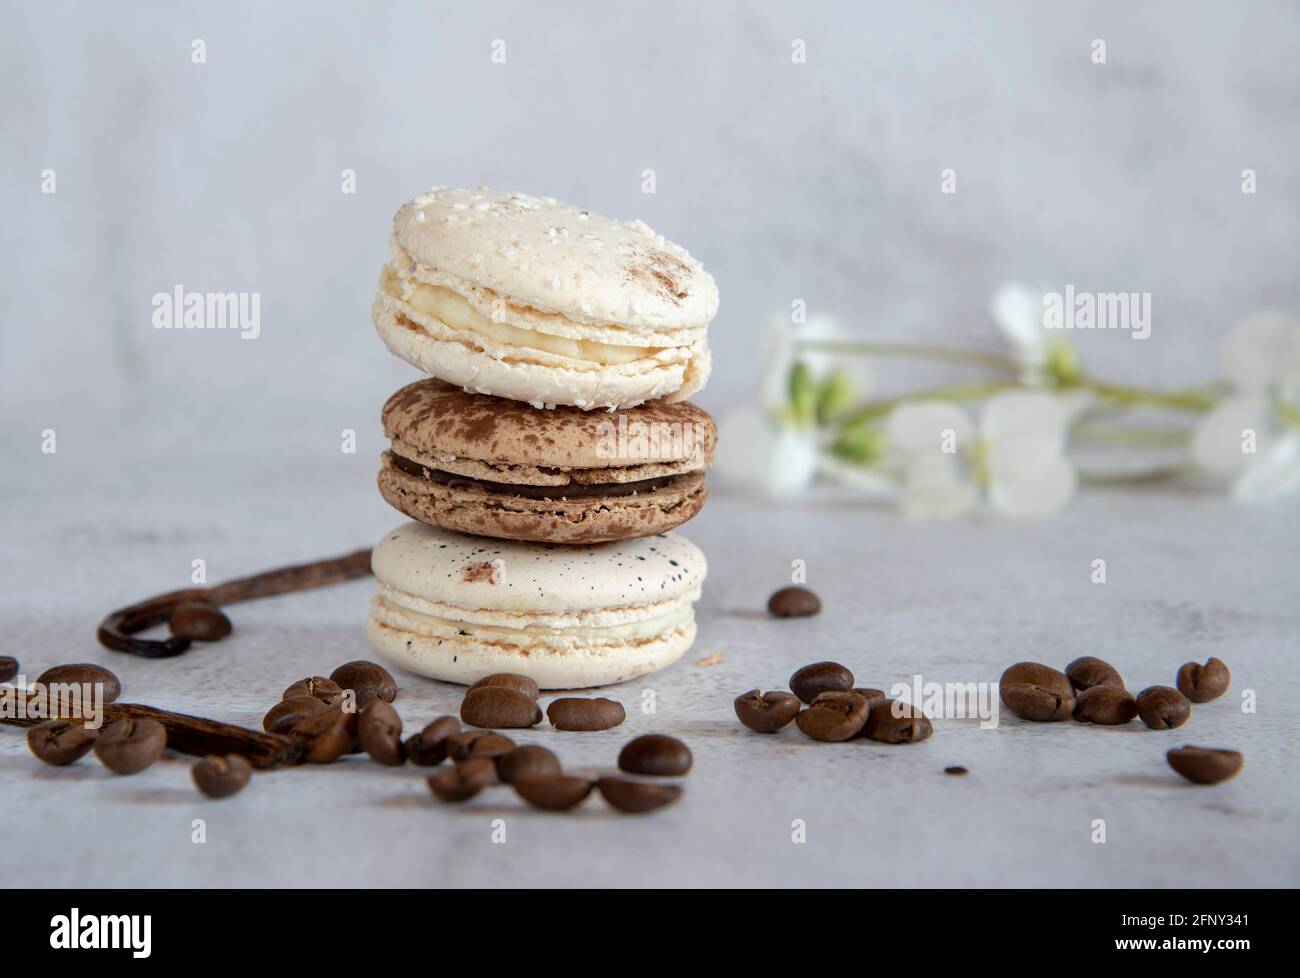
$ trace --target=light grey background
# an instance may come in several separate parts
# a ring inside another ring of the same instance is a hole
[[[757,333],[796,297],[864,336],[997,346],[984,307],[995,285],[1013,277],[1049,287],[1153,292],[1154,333],[1143,343],[1119,332],[1079,337],[1093,370],[1118,380],[1172,385],[1215,377],[1222,333],[1255,307],[1300,308],[1299,14],[1294,3],[653,4],[4,4],[0,49],[0,412],[0,648],[35,672],[58,661],[97,660],[119,671],[128,698],[254,724],[284,685],[368,652],[360,630],[369,584],[232,608],[238,633],[224,644],[158,664],[105,652],[90,637],[107,609],[187,583],[191,559],[205,558],[211,581],[363,546],[399,520],[374,490],[381,401],[416,372],[385,352],[368,319],[394,209],[432,182],[520,189],[647,221],[700,256],[721,286],[713,381],[698,400],[718,411],[752,396]],[[435,808],[416,773],[365,765],[267,775],[231,803],[202,802],[177,762],[117,780],[89,760],[63,772],[39,768],[13,730],[0,730],[0,795],[39,792],[22,810],[0,808],[4,834],[21,850],[65,854],[42,865],[49,884],[333,884],[339,875],[320,852],[346,852],[355,883],[1240,885],[1296,883],[1296,555],[1300,533],[1294,501],[1247,509],[1203,492],[1088,491],[1055,521],[921,524],[838,497],[783,508],[717,495],[686,531],[710,556],[697,647],[675,668],[612,692],[631,706],[654,687],[661,712],[589,739],[540,730],[519,739],[554,746],[568,764],[608,765],[625,736],[657,728],[683,734],[698,758],[685,801],[655,819],[620,820],[595,801],[573,821],[526,814],[500,793],[457,813]],[[1185,732],[943,722],[927,744],[895,749],[746,735],[730,716],[730,698],[749,686],[778,687],[800,663],[830,656],[852,665],[862,682],[993,680],[1015,658],[1059,663],[1089,652],[1111,657],[1135,686],[1170,681],[1179,662],[1219,654],[1234,667],[1233,693],[1197,711]],[[263,336],[153,330],[149,298],[178,284],[199,291],[261,291]],[[1185,740],[1240,747],[1248,758],[1242,777],[1217,789],[1191,789],[1163,767],[1163,750]],[[827,603],[821,618],[774,626],[760,608],[799,557]],[[456,706],[457,690],[404,676],[400,708],[409,726]],[[490,819],[509,819],[512,844],[490,845]],[[210,846],[189,844],[192,818],[209,820]],[[1093,557],[1109,559],[1111,584],[1088,582]],[[809,820],[807,848],[789,844],[792,818]],[[357,170],[359,194],[339,193],[341,169]],[[1246,167],[1259,171],[1259,194],[1239,193]],[[1239,710],[1242,689],[1259,691],[1259,714]],[[942,169],[957,170],[958,194],[939,193]],[[1092,39],[1108,42],[1108,65],[1089,62]],[[192,39],[207,41],[207,65],[189,63]],[[790,63],[792,39],[807,40],[808,64]],[[58,195],[39,193],[45,168],[57,170]],[[1107,846],[1090,842],[1096,817],[1110,824]],[[657,170],[657,195],[639,192],[645,167]],[[44,428],[57,431],[58,454],[39,452]],[[507,64],[489,62],[493,39],[507,41]],[[357,453],[339,451],[343,428],[357,430]],[[952,762],[972,768],[966,780],[940,774]]]

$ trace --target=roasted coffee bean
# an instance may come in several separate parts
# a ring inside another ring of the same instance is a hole
[[[284,690],[281,699],[286,700],[304,697],[311,697],[331,706],[340,704],[343,699],[343,690],[333,681],[324,677],[316,676],[303,679],[294,683]]]
[[[1064,673],[1039,663],[1021,662],[1009,667],[1001,676],[999,687],[1002,702],[1015,715],[1027,720],[1042,722],[1070,719],[1076,703],[1076,694],[1070,680]]]
[[[1177,672],[1176,684],[1179,691],[1189,700],[1194,703],[1202,703],[1211,701],[1220,697],[1230,688],[1231,676],[1228,667],[1219,658],[1210,657],[1203,666],[1191,661],[1185,664]]]
[[[529,777],[516,780],[511,784],[519,796],[534,807],[550,811],[562,811],[574,808],[588,797],[593,787],[592,782],[585,778],[557,773]]]
[[[796,696],[805,704],[810,704],[820,693],[829,691],[844,692],[850,691],[854,684],[853,674],[844,666],[830,661],[815,663],[802,667],[791,676],[789,686]]]
[[[861,731],[867,720],[870,705],[867,700],[857,694],[846,691],[828,691],[820,694],[796,718],[797,725],[804,734],[818,741],[841,742],[850,739]]]
[[[515,748],[515,742],[509,738],[491,731],[473,730],[450,734],[446,739],[447,756],[454,761],[462,761],[474,758],[484,758],[493,759]]]
[[[528,676],[512,673],[497,673],[481,678],[469,687],[470,691],[484,687],[503,687],[511,689],[523,694],[534,700],[538,699],[540,695],[540,690],[537,683]]]
[[[952,766],[944,767],[944,773],[948,775],[957,776],[963,776],[968,773],[968,769],[963,766],[956,765]]]
[[[1079,692],[1072,715],[1076,721],[1093,723],[1100,725],[1122,725],[1134,719],[1138,713],[1138,706],[1135,697],[1125,689],[1112,686],[1094,686]]]
[[[206,796],[215,799],[224,798],[239,792],[248,782],[252,773],[252,766],[244,757],[237,755],[218,756],[209,755],[196,763],[191,770],[192,779],[197,789]]]
[[[862,729],[863,735],[871,740],[892,744],[912,743],[922,741],[930,737],[933,732],[931,721],[919,708],[891,699],[884,699],[871,702],[866,723]]]
[[[821,612],[821,601],[814,592],[804,587],[790,586],[781,589],[772,594],[768,602],[768,610],[771,615],[782,618],[811,616]]]
[[[870,703],[876,700],[884,699],[888,698],[887,693],[883,690],[872,688],[854,687],[849,691],[861,696]]]
[[[36,682],[46,687],[57,685],[102,685],[104,703],[111,703],[117,700],[121,692],[120,682],[114,673],[104,667],[89,663],[75,663],[54,666],[46,670],[37,677]]]
[[[345,664],[335,669],[328,678],[343,691],[353,690],[357,709],[362,710],[376,698],[391,703],[397,697],[397,687],[394,679],[388,671],[376,663],[364,660],[356,660]]]
[[[96,729],[87,729],[82,722],[59,719],[45,721],[28,729],[27,742],[32,754],[45,763],[58,766],[68,765],[79,759],[92,749],[98,733]]]
[[[749,729],[762,733],[774,733],[783,728],[794,719],[801,709],[800,700],[794,694],[783,691],[771,691],[764,694],[756,688],[739,695],[734,702],[734,709],[739,720]]]
[[[396,710],[385,700],[374,697],[358,716],[357,731],[361,746],[372,759],[385,766],[400,766],[405,760],[404,746],[401,739],[402,721]]]
[[[8,656],[0,656],[0,682],[8,682],[18,674],[19,670],[19,663],[16,658]]]
[[[1150,729],[1160,730],[1177,728],[1187,721],[1191,713],[1191,705],[1185,696],[1175,688],[1164,686],[1154,686],[1143,690],[1138,694],[1136,702],[1139,716]]]
[[[447,757],[447,737],[460,732],[459,720],[451,716],[441,716],[432,721],[405,742],[405,752],[408,760],[413,764],[423,767],[432,767],[441,764]]]
[[[559,759],[553,752],[539,745],[523,745],[515,748],[496,757],[496,768],[498,779],[504,783],[513,783],[518,780],[560,774],[562,769]]]
[[[1234,777],[1243,768],[1244,758],[1240,752],[1227,749],[1206,748],[1188,745],[1181,748],[1175,748],[1167,751],[1167,760],[1171,767],[1185,778],[1199,784],[1214,784]]]
[[[120,775],[131,775],[143,770],[157,761],[165,749],[167,738],[166,731],[162,724],[153,719],[124,717],[115,721],[104,728],[95,740],[93,749],[96,756],[106,768]]]
[[[654,776],[684,776],[691,768],[693,761],[691,752],[685,743],[673,737],[660,734],[646,734],[629,741],[622,749],[618,758],[618,767],[623,771],[635,774]]]
[[[329,705],[313,697],[299,696],[281,701],[266,714],[263,720],[263,729],[269,733],[285,734],[301,719],[329,709]]]
[[[467,691],[461,705],[460,719],[468,725],[486,728],[519,729],[534,726],[542,720],[542,712],[535,699],[506,686],[485,686]]]
[[[681,797],[683,790],[681,785],[644,782],[611,777],[602,777],[597,782],[597,787],[607,803],[618,810],[627,813],[642,813],[656,810],[674,802]]]
[[[168,621],[169,629],[173,635],[200,641],[217,641],[229,635],[232,630],[232,625],[228,617],[215,605],[201,601],[181,603],[173,610]]]
[[[476,757],[462,761],[450,767],[442,769],[427,777],[427,782],[433,794],[444,802],[463,802],[475,796],[492,781],[494,769],[493,761],[485,757]]]
[[[290,736],[304,743],[303,760],[309,763],[326,764],[334,761],[350,751],[353,745],[353,734],[349,727],[348,717],[337,706],[328,708],[300,719],[287,731]]]
[[[563,697],[550,702],[546,712],[547,718],[556,729],[568,731],[595,731],[609,729],[619,725],[625,720],[625,709],[619,702],[606,698]]]
[[[1074,660],[1066,667],[1065,674],[1076,692],[1081,692],[1086,689],[1102,685],[1126,688],[1122,678],[1114,667],[1102,659],[1090,656],[1086,656]]]

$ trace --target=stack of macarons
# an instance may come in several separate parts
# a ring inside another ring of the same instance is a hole
[[[590,687],[631,679],[671,664],[688,649],[697,633],[692,610],[707,569],[701,550],[673,530],[701,510],[717,429],[708,414],[683,399],[703,387],[711,366],[705,332],[719,305],[715,282],[695,259],[639,222],[619,222],[545,198],[437,187],[399,209],[373,308],[375,327],[391,351],[431,375],[392,394],[381,412],[388,447],[377,479],[384,499],[412,520],[383,537],[371,557],[379,587],[366,626],[371,645],[389,662],[433,678],[467,684],[497,672],[523,673],[547,689]]]

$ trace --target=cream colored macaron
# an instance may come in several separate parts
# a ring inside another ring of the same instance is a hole
[[[434,376],[473,392],[548,406],[618,409],[657,399],[681,400],[703,387],[711,367],[705,332],[719,305],[714,280],[694,258],[638,221],[621,222],[545,198],[480,190],[434,188],[398,209],[390,242],[392,258],[382,270],[372,315],[377,329],[391,351]]]
[[[436,679],[467,684],[497,672],[526,674],[546,689],[582,688],[617,683],[656,671],[676,661],[692,645],[696,632],[693,608],[708,568],[701,550],[682,536],[672,533],[583,547],[560,546],[468,536],[413,522],[393,530],[373,549],[372,567],[379,585],[365,629],[375,652],[392,664]]]

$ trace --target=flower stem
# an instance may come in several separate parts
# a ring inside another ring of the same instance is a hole
[[[1193,471],[1192,467],[1184,465],[1176,465],[1131,472],[1079,472],[1079,482],[1084,485],[1105,486],[1139,485],[1173,480],[1189,474]]]
[[[930,400],[945,400],[958,401],[980,399],[1005,391],[1019,388],[1020,384],[1013,382],[993,382],[984,384],[954,385],[933,388],[912,392],[894,397],[871,402],[844,417],[843,424],[847,425],[874,420],[884,416],[901,404]]]
[[[798,351],[849,354],[870,356],[926,359],[986,368],[1009,373],[1019,373],[1020,367],[1015,361],[1007,357],[968,350],[922,344],[894,343],[848,340],[803,340],[796,343]]]
[[[1124,385],[1113,384],[1084,377],[1078,384],[1102,397],[1129,406],[1152,406],[1199,412],[1205,412],[1213,408],[1220,398],[1215,394],[1198,390],[1189,390],[1164,392]]]
[[[1071,430],[1071,435],[1082,440],[1102,444],[1147,447],[1180,447],[1187,443],[1191,434],[1187,429],[1153,428],[1130,428],[1109,426],[1086,422],[1075,425]]]

